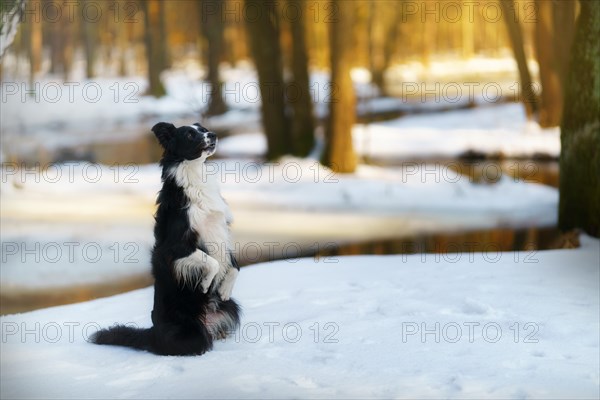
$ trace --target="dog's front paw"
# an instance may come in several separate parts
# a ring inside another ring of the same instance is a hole
[[[176,278],[181,284],[186,285],[194,289],[198,288],[199,285],[205,294],[207,292],[219,270],[219,263],[217,260],[200,250],[197,250],[189,256],[176,260],[174,264],[174,271]]]
[[[238,270],[235,268],[230,268],[225,276],[222,281],[218,289],[218,294],[222,300],[226,301],[230,299],[234,284],[238,274]]]
[[[214,258],[206,254],[205,264],[203,270],[203,276],[201,282],[201,286],[203,293],[207,293],[209,288],[213,281],[219,270],[219,265],[218,261]]]

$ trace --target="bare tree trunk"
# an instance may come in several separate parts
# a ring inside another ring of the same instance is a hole
[[[42,24],[41,19],[38,23],[32,18],[30,18],[31,33],[30,42],[29,52],[30,62],[30,82],[33,82],[36,74],[41,71],[42,55]]]
[[[62,27],[63,46],[62,50],[63,72],[65,81],[67,81],[71,72],[72,68],[74,53],[74,29],[75,25],[74,21],[67,19],[64,23]]]
[[[573,46],[569,75],[567,80],[564,116],[561,127],[560,181],[559,188],[560,195],[559,208],[559,227],[564,230],[581,228],[594,237],[600,237],[600,116],[600,46],[598,39],[600,35],[600,2],[592,1],[581,1],[581,10],[578,20]]]
[[[400,30],[400,23],[402,16],[401,0],[395,0],[392,4],[394,10],[391,15],[385,34],[384,43],[384,51],[383,53],[385,70],[389,67],[393,58],[397,52],[397,46],[399,42]]]
[[[471,21],[470,19],[469,12],[465,12],[465,15],[462,15],[461,22],[461,30],[462,54],[463,58],[467,59],[472,58],[475,52],[474,47],[475,15]]]
[[[399,27],[401,4],[397,0],[393,1],[374,1],[369,4],[368,33],[369,35],[369,52],[370,68],[373,82],[378,88],[382,95],[387,95],[387,89],[385,83],[385,72],[389,66],[392,58],[395,54],[399,31]]]
[[[0,8],[0,58],[1,60],[6,50],[12,43],[18,30],[19,25],[22,19],[21,14],[25,7],[26,1],[24,0],[14,0],[11,2],[5,2]]]
[[[207,43],[206,57],[208,66],[208,80],[211,86],[210,99],[206,114],[212,116],[222,114],[228,110],[222,95],[222,84],[219,73],[219,66],[224,48],[224,22],[222,17],[221,8],[224,5],[222,1],[217,2],[213,1],[205,2],[200,3],[201,9],[201,13],[200,17],[202,33]]]
[[[434,21],[432,17],[428,16],[421,24],[423,45],[422,46],[422,62],[425,67],[429,68],[431,61],[431,56],[435,53],[436,49],[438,23]]]
[[[61,30],[63,26],[56,23],[47,23],[46,26],[48,34],[49,39],[50,55],[50,68],[49,72],[52,74],[56,74],[62,72],[62,47],[63,47]],[[44,19],[42,16],[41,20],[43,23]]]
[[[576,0],[564,0],[562,1],[553,2],[553,22],[555,32],[561,32],[555,36],[556,44],[556,48],[557,58],[559,65],[561,80],[561,86],[566,88],[566,81],[568,74],[568,70],[571,53],[571,47],[575,30],[575,22]]]
[[[388,8],[382,8],[380,3],[376,6],[378,10],[377,17],[374,21],[370,22],[374,25],[378,24],[377,18],[382,18],[383,34],[381,41],[381,64],[377,66],[377,62],[371,62],[372,81],[379,88],[381,95],[386,96],[391,95],[385,81],[385,72],[389,67],[395,56],[398,56],[398,48],[400,33],[400,29],[402,18],[402,7],[401,0],[392,0],[384,3]]]
[[[297,18],[290,20],[292,41],[292,64],[293,80],[288,91],[288,100],[293,110],[293,114],[291,124],[292,148],[293,154],[302,157],[308,155],[314,146],[315,141],[314,137],[315,121],[314,123],[312,100],[309,86],[310,82],[308,70],[308,57],[306,47],[305,32],[306,14],[307,10],[305,0],[288,0],[288,5],[294,5],[295,9],[299,11]]]
[[[260,91],[262,103],[261,113],[268,146],[267,159],[275,159],[289,152],[291,143],[289,132],[289,122],[286,111],[284,94],[285,90],[283,78],[283,68],[281,50],[279,40],[280,32],[276,3],[257,0],[246,0],[247,9],[261,10],[256,18],[246,18],[251,51],[258,74]]]
[[[369,5],[368,29],[369,41],[369,52],[370,68],[372,76],[372,80],[382,94],[385,92],[384,72],[387,67],[385,64],[386,60],[384,55],[385,51],[385,36],[387,28],[387,20],[383,14],[390,11],[383,7],[391,5],[382,3],[378,1],[372,1]]]
[[[332,1],[338,11],[336,21],[330,24],[330,41],[331,83],[332,87],[329,108],[329,116],[326,131],[326,145],[322,160],[323,164],[338,172],[354,172],[357,162],[352,140],[352,128],[355,121],[355,97],[353,85],[350,74],[353,56],[352,31],[352,24],[354,8],[353,2],[341,0]]]
[[[225,58],[231,65],[235,65],[238,61],[246,59],[248,55],[246,32],[244,24],[232,23],[226,23],[224,31],[225,54]]]
[[[523,40],[520,25],[514,10],[514,4],[513,0],[501,0],[500,2],[502,9],[510,40],[515,59],[517,63],[519,74],[521,90],[520,96],[525,107],[527,117],[530,119],[538,112],[538,106],[537,99],[533,89],[531,75],[528,67],[523,44]]]
[[[561,84],[560,65],[555,50],[555,45],[557,41],[557,33],[554,28],[553,5],[553,1],[540,0],[536,0],[535,49],[538,62],[542,87],[539,117],[539,124],[543,127],[559,126],[562,116],[563,100],[563,96]]]
[[[165,43],[166,37],[160,33],[164,33],[164,29],[162,29],[164,14],[164,3],[159,0],[149,0],[141,2],[144,10],[145,18],[145,29],[146,55],[148,66],[148,77],[149,83],[148,94],[158,97],[164,96],[166,92],[160,78],[160,73],[164,70],[166,62],[165,57]]]
[[[118,69],[119,76],[126,76],[127,74],[128,66],[127,62],[129,58],[133,55],[133,51],[128,54],[128,28],[127,24],[119,23],[117,27],[117,38],[119,50],[119,54]]]
[[[97,22],[89,21],[85,19],[81,19],[81,30],[83,38],[83,44],[86,62],[86,78],[90,79],[96,76],[95,66],[97,50]],[[84,4],[89,1],[91,0],[84,0]]]

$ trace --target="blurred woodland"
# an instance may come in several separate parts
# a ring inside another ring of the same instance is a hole
[[[21,74],[33,82],[41,74],[50,74],[64,81],[90,79],[102,76],[146,76],[149,84],[147,94],[158,97],[165,95],[161,72],[193,62],[204,68],[212,89],[207,115],[219,115],[228,109],[223,99],[219,65],[251,60],[256,67],[262,100],[262,119],[268,146],[267,159],[274,159],[286,154],[306,156],[314,146],[316,124],[309,86],[309,70],[315,68],[330,71],[332,86],[329,116],[325,125],[325,148],[321,155],[322,162],[340,172],[352,172],[357,164],[349,131],[355,121],[354,105],[356,101],[350,74],[352,68],[360,67],[370,71],[371,81],[383,96],[399,93],[385,73],[395,64],[419,62],[426,71],[434,59],[467,59],[477,56],[493,58],[511,55],[517,64],[521,89],[517,99],[523,102],[527,115],[544,127],[563,126],[562,178],[585,170],[585,180],[575,185],[589,187],[589,205],[580,208],[580,201],[561,198],[561,209],[580,216],[560,220],[567,227],[590,224],[596,233],[600,228],[599,156],[580,152],[598,147],[600,132],[588,124],[597,124],[599,107],[598,3],[594,1],[557,0],[455,0],[418,1],[400,0],[354,1],[282,0],[276,2],[249,0],[198,1],[178,0],[138,0],[57,2],[49,0],[3,1],[3,37],[5,41],[12,21],[6,15],[20,15],[20,26],[8,49],[3,46],[2,76]],[[75,63],[84,63],[85,76],[73,76]],[[568,151],[579,148],[577,165],[572,167]],[[299,94],[291,99],[286,88],[293,85]],[[581,142],[568,139],[581,134],[582,129],[586,132]],[[6,54],[10,54],[14,62],[5,66]]]

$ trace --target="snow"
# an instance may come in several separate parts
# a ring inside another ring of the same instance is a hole
[[[317,242],[328,243],[394,238],[428,232],[510,227],[552,226],[556,224],[558,193],[554,188],[503,177],[493,184],[478,183],[442,164],[409,163],[395,169],[361,165],[355,174],[336,174],[311,159],[284,158],[278,162],[263,164],[248,160],[216,160],[207,167],[220,182],[223,195],[230,205],[234,214],[233,234],[243,250],[250,244],[256,244],[266,258],[269,243],[279,243],[278,251],[283,251],[284,244],[293,243],[306,250]],[[55,287],[101,282],[107,278],[128,277],[148,273],[149,251],[153,242],[152,229],[155,197],[161,186],[159,165],[155,164],[140,166],[109,166],[84,162],[55,164],[49,169],[17,169],[15,165],[6,163],[2,171],[1,198],[3,266],[1,270],[1,287],[4,291],[25,288]]]
[[[556,157],[560,154],[560,128],[548,129],[541,129],[537,123],[529,121],[525,117],[523,105],[509,104],[481,106],[473,109],[448,111],[436,114],[411,115],[388,121],[369,124],[355,124],[353,131],[353,139],[356,152],[362,156],[384,159],[402,159],[459,157],[469,152],[493,156],[516,157],[530,157],[540,155]],[[227,137],[222,140],[217,153],[222,156],[263,156],[266,152],[266,139],[262,133],[256,131]]]
[[[104,299],[1,317],[0,396],[4,398],[462,398],[599,398],[599,287],[600,241],[583,236],[580,249],[511,253],[420,254],[405,256],[361,256],[272,262],[242,269],[233,295],[245,309],[241,331],[235,336],[215,344],[214,350],[200,357],[161,357],[128,349],[91,345],[84,340],[95,330],[119,322],[149,327],[153,290],[148,288]]]
[[[514,103],[464,110],[451,111],[434,116],[430,115],[416,115],[376,124],[355,126],[353,132],[355,145],[359,154],[367,156],[384,158],[397,157],[401,158],[422,157],[456,157],[469,152],[490,155],[501,155],[505,157],[529,157],[539,155],[557,157],[560,153],[560,128],[548,129],[541,129],[537,123],[526,120],[522,104]]]
[[[490,57],[475,56],[465,59],[458,59],[455,57],[435,57],[427,67],[419,61],[415,61],[392,65],[386,72],[386,79],[409,82],[429,80],[438,81],[460,81],[481,80],[485,77],[512,77],[514,82],[518,75],[517,63],[510,52],[503,56],[490,58]],[[536,59],[527,60],[529,69],[535,77],[538,73],[539,69]]]

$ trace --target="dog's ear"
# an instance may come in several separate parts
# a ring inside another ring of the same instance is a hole
[[[160,122],[153,126],[152,131],[154,133],[162,147],[166,149],[170,140],[171,140],[174,134],[176,127],[170,123]]]

